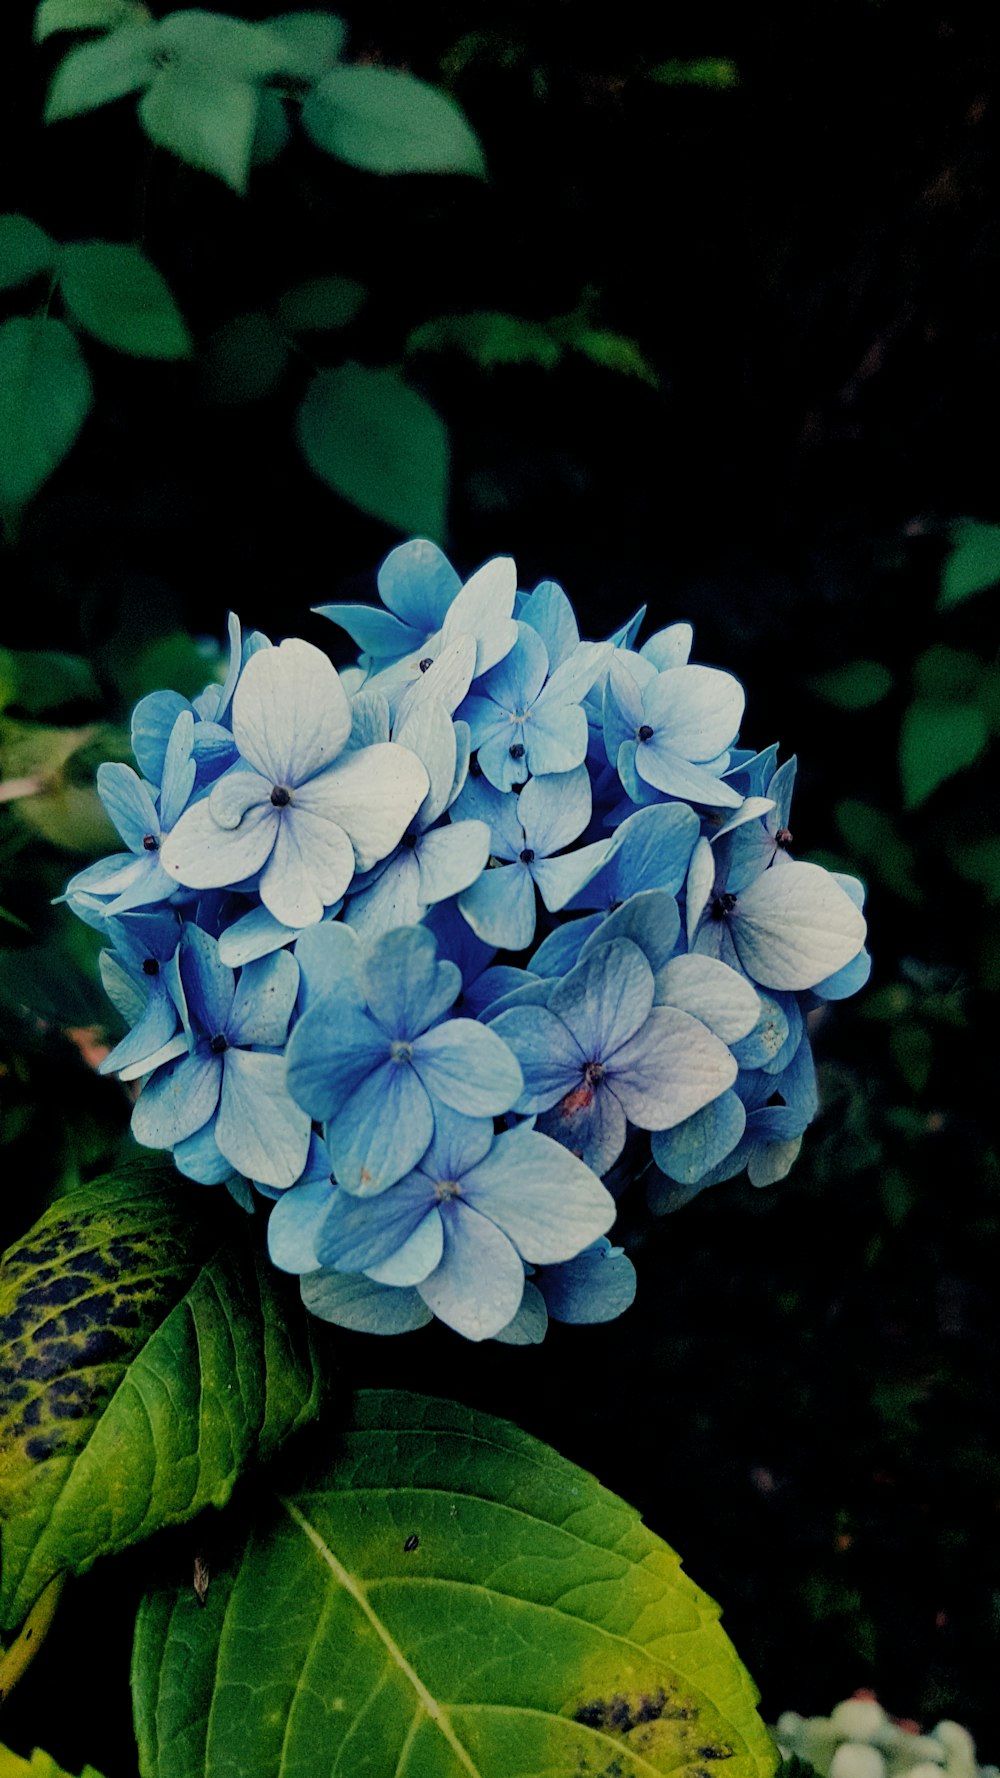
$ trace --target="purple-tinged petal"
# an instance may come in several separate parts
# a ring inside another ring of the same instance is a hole
[[[501,1013],[490,1027],[509,1047],[517,1058],[523,1075],[524,1086],[518,1109],[529,1113],[543,1111],[579,1086],[589,1057],[562,1019],[543,1006],[518,1006]]]
[[[739,1070],[728,1048],[694,1017],[673,1008],[657,1007],[650,1014],[643,1028],[614,1054],[612,1087],[632,1124],[639,1128],[653,1130],[669,1128],[693,1114],[731,1087]]]
[[[623,1153],[627,1135],[627,1120],[622,1106],[608,1085],[583,1080],[576,1089],[538,1119],[537,1130],[564,1147],[597,1175],[607,1173]]]

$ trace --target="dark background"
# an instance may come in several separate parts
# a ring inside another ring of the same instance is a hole
[[[511,1415],[634,1502],[724,1608],[727,1628],[762,1688],[764,1714],[821,1712],[862,1684],[900,1716],[966,1721],[986,1758],[1000,1758],[1000,1593],[996,1274],[1000,1196],[996,1138],[996,879],[971,882],[959,859],[999,825],[988,755],[906,812],[897,768],[900,725],[934,648],[996,669],[996,603],[988,592],[944,615],[934,608],[953,519],[1000,519],[995,438],[1000,375],[996,43],[975,9],[867,2],[787,8],[591,8],[538,0],[528,6],[348,7],[352,54],[449,83],[483,141],[492,178],[376,178],[338,166],[301,141],[253,177],[249,201],[148,147],[128,103],[44,132],[37,123],[59,42],[33,51],[23,26],[0,121],[5,209],[26,211],[56,236],[138,239],[166,276],[198,341],[239,311],[271,302],[295,277],[345,273],[370,290],[347,347],[362,363],[393,363],[414,326],[439,314],[485,308],[545,319],[570,312],[589,289],[600,324],[636,340],[660,388],[584,362],[480,370],[454,354],[419,358],[409,370],[452,430],[449,552],[463,571],[500,550],[517,556],[522,586],[551,575],[568,587],[586,634],[604,634],[647,600],[652,627],[685,616],[696,624],[696,657],[735,670],[748,686],[747,742],[799,752],[795,849],[856,870],[869,881],[873,985],[859,1001],[832,1010],[818,1037],[826,1109],[789,1181],[764,1193],[736,1181],[651,1228],[636,1207],[625,1223],[641,1277],[637,1306],[612,1329],[554,1330],[542,1350],[471,1349],[438,1328],[398,1342],[334,1339],[340,1381],[405,1384]],[[309,365],[251,408],[209,402],[197,364],[146,365],[90,347],[98,404],[76,448],[30,509],[2,560],[4,644],[83,652],[95,667],[105,720],[122,722],[150,639],[220,634],[230,605],[250,624],[331,644],[311,604],[373,594],[373,568],[399,534],[351,508],[304,469],[291,428]],[[103,1019],[101,997],[61,967],[65,916],[38,912],[80,858],[33,841],[34,871],[0,830],[0,901],[32,926],[35,943],[12,936],[5,980],[31,981],[35,1019],[4,1012],[6,1234],[25,1226],[60,1182],[99,1170],[119,1142],[127,1110],[113,1085],[96,1082],[64,1031]],[[9,1739],[80,1759],[74,1710],[98,1724],[83,1753],[111,1778],[127,1775],[127,1651],[142,1551],[79,1586],[9,1717]],[[822,695],[815,677],[863,657],[890,668],[894,688],[873,708],[847,712]],[[649,72],[668,58],[731,58],[739,83],[727,90],[656,82]],[[47,1687],[61,1663],[65,1713],[42,1735]],[[94,717],[93,704],[63,709],[59,721]]]

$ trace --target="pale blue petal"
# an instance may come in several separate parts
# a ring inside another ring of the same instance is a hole
[[[573,1259],[541,1273],[536,1282],[552,1319],[571,1325],[588,1325],[608,1322],[618,1317],[632,1305],[636,1290],[636,1277],[634,1265],[621,1248],[613,1247],[605,1237]]]
[[[269,1218],[267,1232],[268,1250],[272,1263],[280,1269],[292,1274],[300,1274],[316,1270],[320,1266],[316,1251],[317,1242],[334,1198],[334,1190],[328,1177],[293,1185],[277,1199]]]
[[[388,1260],[404,1246],[430,1213],[436,1213],[436,1195],[433,1183],[421,1172],[414,1172],[376,1197],[358,1197],[338,1188],[333,1196],[315,1247],[319,1264],[344,1272],[370,1271]],[[432,1270],[440,1258],[440,1248],[438,1256],[427,1269]]]
[[[96,783],[101,802],[114,825],[131,852],[141,854],[144,850],[144,840],[148,835],[158,840],[160,835],[160,822],[148,787],[129,766],[115,762],[105,762],[98,767]]]
[[[612,840],[602,839],[557,857],[538,857],[529,867],[547,909],[551,912],[560,911],[578,897],[582,888],[590,877],[599,872],[606,860]]]
[[[862,950],[851,962],[813,986],[812,992],[819,999],[826,1001],[837,1001],[853,995],[866,985],[872,971],[872,959],[868,950]]]
[[[532,710],[524,731],[529,767],[535,775],[569,772],[582,764],[587,754],[589,735],[586,714],[581,705],[551,702],[544,703],[541,698]]]
[[[704,767],[691,763],[665,745],[660,736],[655,733],[650,740],[638,745],[635,756],[635,767],[640,777],[661,792],[709,807],[739,807],[742,801],[740,794]]]
[[[511,862],[516,859],[526,843],[518,812],[519,800],[516,796],[501,792],[483,777],[470,776],[452,807],[451,814],[453,820],[474,819],[484,821],[489,828],[491,852],[496,856]]]
[[[663,794],[639,777],[636,767],[638,748],[636,741],[624,741],[619,748],[617,764],[618,775],[625,790],[627,799],[634,807],[653,806],[663,800]],[[627,806],[622,811],[622,819],[632,812]]]
[[[517,1313],[510,1322],[493,1337],[500,1343],[513,1346],[529,1346],[541,1344],[547,1331],[548,1317],[544,1298],[534,1283],[529,1280],[525,1284],[522,1299]]]
[[[750,822],[760,820],[773,809],[772,799],[761,796],[749,796],[737,810],[715,829],[711,836],[713,843]]]
[[[688,622],[680,622],[669,626],[650,637],[640,651],[642,658],[651,662],[658,672],[687,666],[693,641],[693,628]]]
[[[641,1031],[614,1053],[612,1087],[635,1127],[653,1130],[668,1128],[686,1119],[732,1086],[739,1070],[728,1048],[698,1020],[675,1008],[655,1007]]]
[[[853,960],[864,943],[866,932],[865,919],[838,883],[818,865],[790,861],[766,872],[742,892],[730,920],[733,941],[747,975],[764,986],[786,991],[810,988]]]
[[[118,1077],[124,1084],[162,1067],[189,1052],[189,1040],[183,1032],[179,1032],[154,1052],[146,1055],[143,1059],[117,1068]]]
[[[397,720],[402,720],[425,699],[435,699],[452,716],[468,692],[476,666],[476,643],[473,637],[464,634],[440,646],[429,667],[418,673],[400,693],[396,702]]]
[[[98,861],[75,874],[69,881],[65,893],[66,899],[81,893],[113,895],[137,882],[145,875],[146,855],[128,852],[113,855]]]
[[[264,1184],[280,1188],[292,1185],[300,1176],[306,1163],[311,1133],[310,1116],[290,1097],[285,1078],[285,1059],[282,1055],[230,1048],[223,1058],[223,1077],[215,1135],[219,1148],[237,1171]]]
[[[604,671],[609,667],[614,651],[610,643],[580,642],[570,657],[551,669],[551,675],[538,696],[534,715],[538,715],[541,709],[553,706],[579,705]]]
[[[300,935],[295,944],[295,956],[300,968],[299,1011],[309,1010],[331,998],[349,1003],[352,1009],[359,1012],[364,1009],[365,999],[360,979],[363,951],[356,935],[341,923],[324,922]]]
[[[462,1199],[502,1229],[528,1263],[551,1263],[570,1259],[608,1229],[615,1219],[615,1202],[592,1171],[565,1148],[539,1132],[520,1128],[499,1135],[486,1158],[461,1179]]]
[[[393,931],[380,938],[370,949],[363,968],[362,982],[371,1013],[392,1040],[411,1041],[442,1017],[461,992],[461,973],[455,964],[438,960],[435,938],[424,928],[415,927]]]
[[[343,829],[352,842],[359,870],[368,870],[390,853],[399,842],[429,790],[427,772],[415,754],[394,743],[379,743],[349,755],[296,792],[294,807]]]
[[[391,717],[388,701],[376,688],[364,688],[351,699],[352,730],[345,750],[356,751],[366,746],[389,742],[391,730]]]
[[[787,1069],[798,1051],[805,1029],[804,1019],[800,998],[791,993],[774,993],[771,997],[781,1008],[787,1021],[788,1035],[776,1055],[761,1062],[760,1067],[766,1073],[777,1074]]]
[[[586,766],[582,764],[573,771],[546,778],[533,778],[525,787],[518,801],[518,813],[526,844],[540,859],[562,850],[579,837],[590,820],[592,804],[590,781]]]
[[[748,1158],[748,1175],[751,1185],[760,1189],[777,1183],[787,1176],[801,1149],[801,1136],[753,1149]]]
[[[627,1124],[624,1108],[607,1083],[594,1085],[583,1081],[576,1089],[538,1119],[537,1130],[563,1146],[597,1175],[605,1174],[622,1155],[627,1136]]]
[[[420,1172],[435,1182],[456,1182],[488,1154],[494,1140],[493,1118],[470,1118],[439,1104],[435,1108],[435,1125],[433,1139],[420,1164]]]
[[[459,909],[477,936],[494,947],[516,952],[525,949],[531,944],[535,928],[535,892],[532,877],[522,864],[486,869],[475,883],[458,898]]]
[[[291,951],[281,950],[246,965],[241,972],[226,1033],[231,1044],[243,1047],[250,1046],[277,1048],[284,1044],[297,995],[299,982],[299,967]]]
[[[445,1233],[443,1259],[434,1273],[417,1287],[421,1297],[437,1318],[474,1341],[491,1338],[512,1320],[520,1305],[524,1284],[522,1261],[505,1235],[492,1223],[455,1199],[441,1206]]]
[[[288,639],[278,647],[254,654],[243,668],[233,699],[233,733],[241,755],[274,786],[295,787],[325,770],[343,749],[352,728],[350,706],[332,663],[320,650],[299,639]]]
[[[300,1291],[305,1307],[319,1318],[352,1331],[389,1336],[414,1331],[428,1324],[433,1318],[415,1289],[399,1289],[379,1284],[361,1275],[345,1275],[321,1269],[302,1278]]]
[[[437,942],[439,956],[458,965],[466,988],[486,968],[495,954],[494,948],[485,944],[476,937],[454,903],[431,908],[423,924],[433,933]]]
[[[578,625],[569,600],[562,587],[553,581],[543,581],[538,584],[532,593],[520,604],[519,619],[537,631],[545,643],[551,671],[555,670],[570,656],[580,640]]]
[[[565,975],[578,961],[584,944],[603,924],[603,914],[594,914],[570,921],[554,928],[534,953],[531,960],[531,971],[544,978],[555,979]]]
[[[219,953],[221,960],[233,969],[267,956],[298,938],[301,934],[300,929],[291,929],[261,905],[243,916],[221,934],[219,940]]]
[[[233,886],[255,876],[267,861],[277,836],[280,812],[268,803],[251,809],[237,829],[225,829],[215,821],[208,800],[190,806],[164,841],[160,856],[161,864],[170,877],[192,888],[205,889]]]
[[[734,1150],[743,1136],[747,1120],[746,1109],[735,1091],[728,1090],[672,1129],[653,1133],[652,1152],[655,1163],[667,1177],[686,1185],[696,1184]]]
[[[680,803],[655,805],[638,811],[620,824],[616,831],[605,867],[588,889],[588,895],[577,897],[578,904],[591,906],[623,901],[635,893],[649,889],[662,889],[676,895],[684,885],[693,850],[699,835],[699,823],[694,811]]]
[[[417,1166],[432,1139],[434,1123],[429,1097],[410,1065],[388,1061],[362,1079],[341,1110],[331,1117],[326,1132],[335,1176],[341,1185],[360,1196],[373,1196],[394,1184]]]
[[[366,1274],[377,1282],[397,1286],[411,1286],[421,1283],[439,1264],[443,1255],[444,1233],[440,1214],[436,1207],[430,1210],[405,1243],[389,1258],[382,1263],[365,1268]]]
[[[459,894],[473,883],[485,868],[489,854],[490,834],[485,823],[475,820],[458,821],[425,833],[418,842],[413,855],[419,870],[419,902],[425,906]]]
[[[727,1044],[747,1037],[757,1024],[761,1009],[758,995],[749,980],[719,961],[694,954],[676,957],[657,973],[654,1004],[673,1006],[691,1013]]]
[[[413,1067],[431,1096],[452,1109],[473,1118],[498,1116],[510,1109],[520,1097],[524,1084],[517,1058],[494,1030],[468,1019],[452,1019],[425,1032],[413,1045]]]
[[[516,593],[516,568],[510,557],[497,557],[488,562],[467,581],[450,605],[443,624],[443,639],[446,644],[464,633],[474,636],[477,643],[476,676],[480,676],[505,657],[517,640],[517,626],[511,616]]]
[[[122,888],[114,898],[106,904],[104,911],[107,916],[117,916],[137,908],[150,907],[176,893],[176,884],[162,867],[158,853],[144,853],[135,861],[138,868],[131,882]]]
[[[126,967],[122,959],[109,950],[102,950],[99,956],[98,966],[105,993],[121,1016],[131,1026],[136,1026],[148,1011],[152,992],[152,984],[141,974],[136,974],[137,965],[129,958],[130,967]],[[114,925],[111,936],[115,936]],[[100,1069],[105,1070],[103,1062]]]
[[[188,701],[177,692],[164,690],[150,693],[140,700],[133,711],[131,721],[131,746],[143,778],[156,785],[160,784],[167,747],[177,717],[190,708]]]
[[[216,1142],[213,1123],[204,1125],[202,1130],[175,1146],[173,1152],[174,1163],[181,1174],[197,1183],[212,1186],[224,1183],[233,1171],[231,1164],[222,1154]]]
[[[707,840],[699,838],[692,853],[686,883],[686,929],[689,947],[692,943],[714,887],[716,862],[711,846]]]
[[[387,608],[406,624],[428,634],[441,627],[448,610],[461,588],[461,579],[438,546],[427,539],[412,539],[398,546],[390,552],[379,569],[377,583],[380,596]]]
[[[508,719],[500,715],[493,731],[477,741],[472,737],[477,753],[478,765],[484,777],[500,792],[507,793],[526,782],[529,769],[526,754],[516,757],[511,753],[511,746],[524,746],[525,737],[523,727],[511,725]],[[463,710],[470,713],[476,700],[469,698],[463,706]]]
[[[340,1002],[333,995],[320,997],[317,1005],[311,1003],[291,1033],[287,1050],[287,1085],[295,1100],[319,1121],[337,1114],[369,1075],[382,1067],[389,1054],[389,1040],[379,1026],[346,998]]]
[[[189,923],[184,929],[178,954],[180,980],[185,1004],[193,1029],[209,1037],[224,1033],[232,1010],[235,990],[234,973],[221,961],[217,941],[199,927]]]
[[[419,925],[423,909],[420,897],[420,872],[414,851],[401,847],[375,879],[348,897],[344,911],[344,923],[367,943],[396,928]]]
[[[587,1061],[605,1062],[644,1026],[653,1003],[654,974],[640,948],[623,938],[608,944],[597,944],[590,955],[552,990],[547,1004],[551,1012],[563,1021],[580,1046]]]
[[[133,1028],[101,1062],[99,1071],[102,1075],[115,1074],[133,1065],[140,1065],[139,1072],[148,1071],[150,1060],[177,1033],[178,1023],[176,1008],[164,990],[151,994]]]
[[[524,1087],[519,1109],[529,1113],[543,1111],[580,1085],[589,1055],[560,1017],[545,1006],[513,1007],[500,1014],[490,1027],[509,1047],[517,1058],[523,1075]]]
[[[770,995],[762,993],[758,996],[760,1004],[760,1013],[756,1024],[746,1038],[733,1043],[732,1051],[741,1069],[749,1071],[762,1068],[779,1054],[789,1038],[789,1021],[781,1004]]]
[[[451,717],[438,699],[424,699],[412,704],[407,714],[397,721],[394,732],[394,740],[414,753],[424,766],[428,778],[429,788],[413,820],[413,830],[419,832],[432,825],[448,806],[454,781],[457,757],[457,740]]]
[[[355,852],[347,833],[320,808],[307,805],[307,796],[321,780],[316,780],[297,794],[292,804],[277,811],[279,819],[272,849],[260,876],[259,891],[262,902],[276,918],[291,928],[301,928],[321,922],[325,910],[344,895],[354,875]]]
[[[477,1019],[489,1014],[492,1009],[500,1010],[499,1002],[505,1002],[510,994],[519,992],[525,985],[539,980],[531,972],[507,965],[499,965],[487,969],[471,984],[464,986],[458,1009],[465,1015]]]
[[[603,920],[599,928],[587,940],[581,952],[581,962],[599,946],[617,940],[627,940],[640,949],[654,974],[663,968],[672,955],[679,936],[680,921],[674,897],[664,890],[649,889],[632,896]]]
[[[133,1136],[141,1145],[155,1148],[170,1148],[199,1131],[215,1114],[221,1086],[222,1060],[220,1056],[198,1053],[180,1058],[155,1072],[143,1088],[133,1109],[131,1127]]]
[[[174,825],[187,805],[195,784],[196,768],[192,755],[194,736],[194,719],[190,709],[179,713],[171,734],[164,761],[159,805],[160,819],[164,830]]]
[[[237,829],[249,810],[270,804],[273,783],[241,762],[216,780],[209,795],[208,805],[213,819],[219,826],[228,829]]]
[[[745,695],[742,687],[733,676],[717,669],[700,666],[686,666],[662,671],[642,690],[643,722],[652,726],[662,747],[688,761],[709,762],[730,746],[738,732],[745,706]],[[733,791],[736,802],[743,800]]]
[[[637,666],[637,658],[618,650],[611,660],[603,696],[603,731],[607,759],[616,766],[622,744],[634,741],[644,720],[641,687],[655,676],[652,666],[644,670],[641,663]]]
[[[340,604],[327,604],[312,608],[315,613],[328,619],[348,634],[359,649],[377,660],[393,660],[418,646],[422,638],[422,632],[402,622],[395,616],[379,607],[346,603]]]

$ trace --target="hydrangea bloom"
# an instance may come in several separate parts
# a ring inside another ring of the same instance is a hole
[[[102,980],[125,1027],[103,1071],[142,1085],[132,1116],[137,1141],[171,1150],[180,1173],[268,1210],[268,1250],[316,1314],[345,1327],[390,1335],[440,1320],[469,1338],[536,1344],[550,1321],[603,1322],[629,1307],[637,1283],[630,1258],[608,1238],[620,1194],[641,1179],[649,1207],[660,1213],[745,1170],[754,1187],[785,1177],[819,1104],[806,1015],[862,987],[869,971],[861,884],[793,856],[790,820],[796,761],[739,745],[745,694],[728,671],[691,663],[692,627],[675,622],[638,644],[641,611],[605,642],[582,641],[567,594],[551,580],[518,592],[513,562],[499,556],[463,581],[435,545],[418,539],[392,551],[377,576],[382,605],[320,606],[362,650],[343,674],[307,642],[246,635],[233,617],[226,677],[190,702],[168,689],[142,699],[131,726],[137,767],[103,765],[97,788],[127,850],[80,871],[65,891],[70,907],[103,934]]]

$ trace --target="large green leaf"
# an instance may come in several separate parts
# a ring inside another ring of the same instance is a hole
[[[954,525],[952,535],[953,548],[944,566],[937,606],[939,610],[949,609],[988,587],[1000,581],[1000,525],[984,523],[970,519],[961,519]]]
[[[174,360],[191,355],[191,338],[164,278],[140,250],[132,244],[93,241],[68,245],[62,249],[59,270],[61,294],[78,322],[103,343],[131,355]]]
[[[148,23],[149,16],[141,0],[42,0],[36,10],[34,24],[34,39],[37,44],[55,34],[66,31],[112,31],[132,23]]]
[[[314,88],[303,105],[302,123],[317,146],[360,168],[379,173],[464,173],[485,177],[485,165],[479,142],[460,108],[448,95],[405,72],[378,67],[352,66],[332,69]]]
[[[450,1403],[397,1392],[363,1393],[333,1463],[294,1490],[216,1567],[204,1608],[175,1586],[150,1593],[139,1611],[133,1659],[133,1696],[143,1778],[273,1778],[274,1774],[347,1772],[357,1778],[506,1778],[655,1778],[655,1774],[725,1770],[726,1778],[766,1778],[779,1760],[755,1709],[755,1689],[718,1623],[718,1608],[682,1573],[678,1557],[642,1525],[639,1515],[586,1474],[514,1426]]]
[[[319,372],[311,382],[299,411],[297,425],[300,445],[314,473],[362,510],[408,532],[436,540],[443,537],[448,475],[448,438],[444,423],[427,402],[392,370],[374,370],[354,363]]]
[[[92,403],[90,376],[73,333],[61,322],[44,316],[15,317],[0,325],[0,507],[17,510],[30,500],[72,447]]]
[[[150,24],[136,24],[114,31],[108,36],[74,47],[64,58],[55,74],[47,96],[45,119],[49,123],[76,116],[114,101],[147,85],[155,75],[158,38],[157,28]]]
[[[0,289],[8,289],[24,284],[54,266],[58,251],[56,245],[40,227],[28,218],[19,214],[0,214]]]
[[[311,11],[279,15],[263,21],[270,35],[279,37],[289,50],[289,60],[284,71],[299,79],[315,81],[338,62],[346,42],[347,26],[339,16],[328,12]]]
[[[239,1473],[255,1458],[265,1458],[317,1408],[318,1376],[306,1318],[273,1269],[256,1256],[237,1209],[153,1165],[139,1163],[60,1199],[7,1255],[0,1271],[0,1337],[6,1353],[0,1376],[0,1509],[2,1548],[0,1625],[15,1625],[55,1573],[85,1571],[99,1558],[228,1499]]]
[[[184,65],[164,67],[140,100],[139,117],[149,138],[196,168],[217,175],[239,193],[245,192],[257,122],[258,94],[256,87],[245,81],[206,71],[192,71]]]

